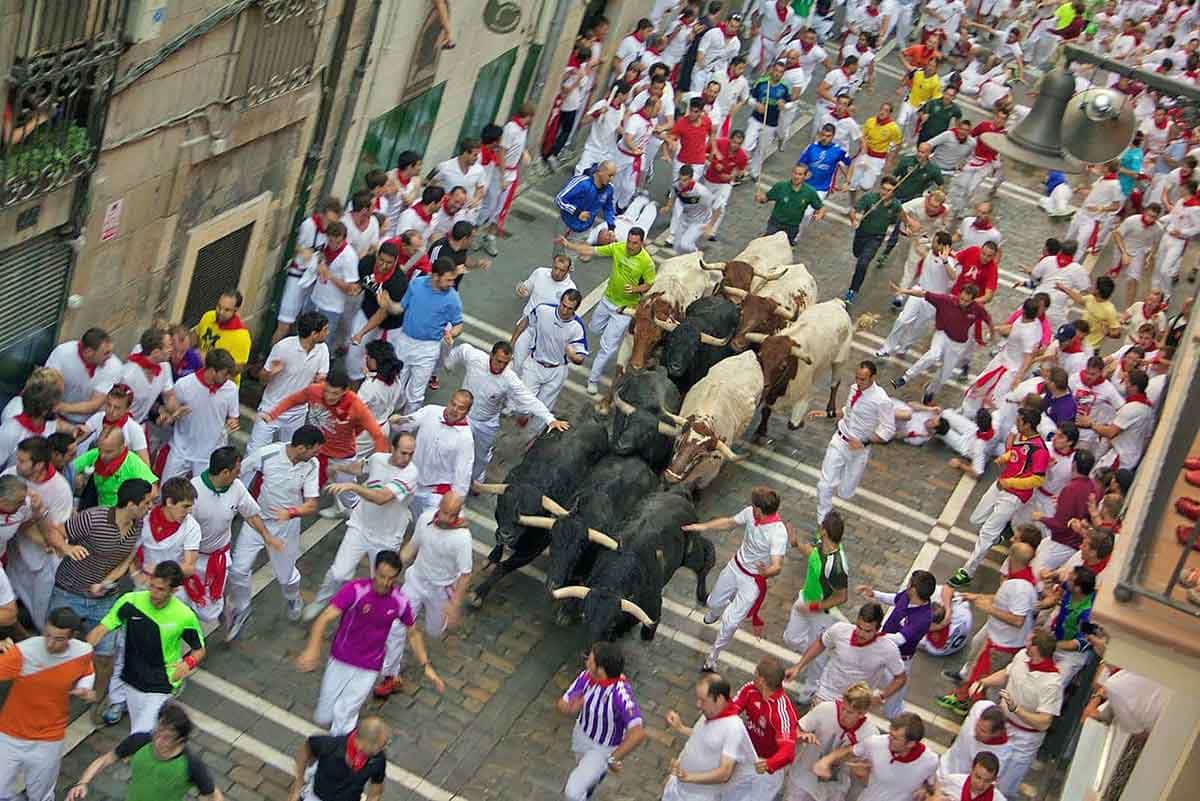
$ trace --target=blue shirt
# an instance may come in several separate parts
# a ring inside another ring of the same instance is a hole
[[[814,141],[803,152],[796,163],[808,165],[811,174],[805,183],[811,186],[814,190],[826,192],[830,190],[838,165],[843,164],[849,166],[852,161],[844,149],[832,142],[825,147]]]
[[[611,183],[599,189],[595,184],[592,176],[595,170],[594,166],[569,180],[555,198],[563,223],[572,231],[580,233],[588,230],[602,217],[611,231],[615,227],[614,189]],[[585,211],[589,213],[589,217],[586,221],[580,218],[580,213]]]
[[[432,341],[441,339],[447,325],[454,326],[462,324],[462,307],[459,293],[453,288],[443,292],[432,289],[431,276],[420,276],[411,282],[401,302],[404,312],[402,330],[408,336],[417,340]]]
[[[790,100],[791,87],[785,80],[778,83],[771,83],[768,77],[761,77],[753,85],[750,90],[750,95],[753,100],[766,105],[766,115],[765,126],[777,126],[781,104]],[[752,111],[752,117],[758,121],[763,122],[763,115],[756,111]]]
[[[1121,168],[1140,173],[1142,167],[1144,156],[1142,148],[1131,146],[1122,153],[1119,163]],[[1123,196],[1128,197],[1136,186],[1136,181],[1134,177],[1119,173],[1118,178]]]

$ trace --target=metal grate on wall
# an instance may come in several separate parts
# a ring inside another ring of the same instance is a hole
[[[67,286],[72,251],[70,246],[51,234],[0,252],[0,351],[5,349],[42,329],[57,326]]]
[[[189,326],[195,325],[205,312],[214,308],[221,292],[226,289],[238,287],[241,274],[254,226],[252,222],[203,247],[198,252],[181,322]]]

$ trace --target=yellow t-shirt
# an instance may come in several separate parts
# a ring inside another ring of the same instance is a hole
[[[1107,300],[1100,300],[1095,296],[1089,294],[1085,299],[1083,319],[1087,321],[1090,327],[1089,333],[1085,339],[1088,345],[1094,349],[1098,349],[1109,331],[1116,327],[1119,327],[1120,319],[1116,308],[1112,302]]]
[[[875,117],[871,117],[862,125],[862,135],[865,148],[875,154],[885,154],[902,143],[902,132],[894,120],[890,120],[885,124],[879,125]]]
[[[215,309],[204,314],[194,329],[198,338],[198,348],[202,355],[211,350],[220,348],[228,351],[240,368],[247,364],[251,351],[251,333],[238,321],[238,328],[222,328],[217,325]],[[240,385],[240,373],[232,379]]]
[[[935,73],[927,77],[923,69],[919,69],[914,72],[909,94],[908,103],[911,108],[918,109],[931,99],[941,98],[942,92],[940,77]]]

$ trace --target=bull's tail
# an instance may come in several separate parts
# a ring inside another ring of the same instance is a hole
[[[715,549],[712,543],[704,536],[697,534],[687,537],[683,565],[694,572],[697,577],[697,584],[696,597],[699,604],[705,604],[708,596],[707,583],[707,576],[716,564]]]
[[[864,313],[859,316],[855,322],[854,329],[855,333],[872,329],[880,320],[880,314]]]

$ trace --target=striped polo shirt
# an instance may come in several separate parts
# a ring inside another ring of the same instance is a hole
[[[80,595],[90,596],[90,587],[103,581],[106,575],[123,562],[134,550],[142,537],[143,519],[138,519],[133,522],[128,533],[123,535],[117,524],[115,508],[95,507],[75,514],[65,522],[65,529],[68,543],[85,547],[89,554],[81,560],[63,559],[56,572],[55,583],[58,588]],[[109,594],[117,592],[115,587]]]
[[[627,729],[643,725],[640,709],[629,685],[624,676],[603,680],[592,678],[585,669],[576,679],[563,696],[565,700],[572,701],[582,698],[583,702],[576,724],[588,738],[600,746],[617,747],[623,740]]]

